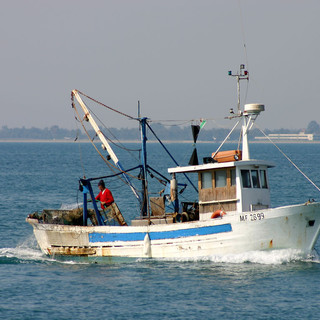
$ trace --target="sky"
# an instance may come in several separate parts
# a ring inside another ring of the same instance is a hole
[[[140,100],[142,115],[154,120],[176,120],[209,119],[212,127],[229,127],[234,124],[224,119],[231,107],[237,108],[236,79],[227,76],[229,69],[236,73],[240,64],[246,64],[250,75],[250,82],[242,81],[241,103],[264,103],[266,110],[256,122],[260,127],[272,129],[283,128],[294,129],[305,128],[312,119],[320,123],[320,63],[320,0],[312,0],[152,0],[54,0],[1,0],[0,20],[1,62],[0,85],[1,109],[0,126],[45,128],[57,125],[62,128],[74,129],[76,125],[70,102],[71,89],[77,89],[107,105],[133,116],[137,116],[137,101]],[[109,113],[103,121],[108,127],[121,127],[132,126],[132,122],[123,121]]]

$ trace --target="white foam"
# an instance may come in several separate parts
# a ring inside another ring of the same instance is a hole
[[[72,210],[77,208],[83,204],[81,203],[76,202],[78,203],[65,204],[61,204],[60,210]]]
[[[203,261],[207,261],[215,263],[240,264],[248,263],[270,265],[279,265],[299,261],[303,262],[320,263],[320,257],[315,250],[310,254],[306,254],[298,250],[288,249],[283,249],[281,250],[259,251],[253,251],[235,254],[217,255],[189,258],[174,258],[156,259],[154,260],[171,261],[192,262]],[[33,235],[28,238],[25,241],[14,248],[0,248],[0,257],[9,258],[15,258],[19,260],[23,263],[28,261],[49,262],[67,264],[89,264],[91,262],[75,260],[70,257],[70,260],[62,260],[47,256],[48,255],[43,254],[39,248]],[[145,258],[141,258],[134,260],[137,262],[145,261]]]
[[[0,257],[12,258],[16,258],[20,260],[41,260],[43,259],[43,255],[40,250],[36,250],[29,248],[15,247],[17,248],[1,248],[0,251]]]
[[[305,258],[305,256],[302,252],[298,250],[288,249],[281,250],[261,251],[255,251],[247,252],[239,254],[232,254],[221,256],[213,256],[209,259],[214,262],[232,263],[236,264],[243,263],[250,263],[272,265],[277,265],[291,262],[295,261],[299,261]]]
[[[313,250],[313,252],[307,256],[305,260],[304,260],[305,262],[320,263],[320,257],[316,250]]]
[[[207,256],[203,257],[187,258],[175,258],[165,259],[163,260],[180,261],[186,261],[190,262],[195,261],[210,261],[216,263],[238,264],[251,263],[255,264],[274,265],[278,265],[293,262],[299,261],[306,262],[306,261],[311,262],[320,263],[319,256],[315,257],[313,253],[311,257],[309,254],[309,256],[299,250],[287,249],[280,250],[260,251],[253,251],[242,253],[235,254],[217,255]]]
[[[22,263],[24,263],[32,261],[37,262],[50,262],[66,264],[88,264],[88,262],[70,260],[66,261],[58,260],[53,257],[50,257],[42,253],[38,247],[35,238],[31,236],[22,243],[16,247],[12,248],[0,248],[0,257],[10,259],[14,258],[18,259]]]
[[[40,250],[37,246],[36,241],[33,235],[32,235],[26,239],[16,247],[12,248],[0,248],[0,257],[11,258],[15,258],[22,261],[40,261],[47,260],[47,258]]]

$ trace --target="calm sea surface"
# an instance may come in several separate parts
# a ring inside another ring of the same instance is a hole
[[[71,208],[82,202],[82,194],[78,192],[78,178],[83,176],[92,177],[107,175],[111,172],[96,154],[92,146],[85,143],[0,143],[0,169],[1,185],[0,216],[0,319],[223,319],[320,319],[320,260],[317,254],[320,250],[320,241],[316,246],[316,251],[310,259],[301,257],[289,250],[274,252],[252,252],[238,255],[214,256],[193,260],[178,259],[173,260],[123,259],[51,258],[43,255],[38,248],[33,235],[31,226],[25,222],[27,214],[47,208]],[[320,200],[320,193],[270,144],[252,144],[251,149],[252,157],[274,161],[278,166],[269,170],[269,176],[273,206],[302,203],[310,199]],[[319,186],[320,184],[320,144],[281,144],[280,148]],[[107,183],[127,221],[138,215],[137,204],[129,189],[118,178],[113,178]],[[166,167],[174,165],[157,144],[148,144],[150,166],[166,175]],[[193,149],[191,144],[167,144],[181,166],[187,164]],[[133,151],[129,154],[123,150],[116,151],[126,168],[135,166],[140,153]],[[198,144],[199,158],[210,155],[217,148],[216,144]],[[151,191],[158,191],[163,187],[157,185],[156,179],[150,179]],[[193,196],[192,188],[188,188],[183,195],[190,200]],[[139,144],[127,144],[129,149],[139,149]]]

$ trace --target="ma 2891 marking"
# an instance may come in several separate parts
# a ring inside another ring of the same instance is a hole
[[[264,213],[254,213],[250,214],[240,215],[240,222],[245,221],[259,221],[264,219]]]

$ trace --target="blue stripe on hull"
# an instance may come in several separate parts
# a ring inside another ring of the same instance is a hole
[[[171,231],[155,232],[150,232],[149,235],[151,240],[175,239],[177,238],[197,236],[214,234],[227,232],[231,232],[232,230],[231,224],[224,224],[222,225],[212,226],[196,228],[176,230]],[[89,242],[93,243],[96,242],[105,242],[128,241],[143,241],[146,234],[142,232],[128,233],[102,233],[94,232],[89,234]]]

